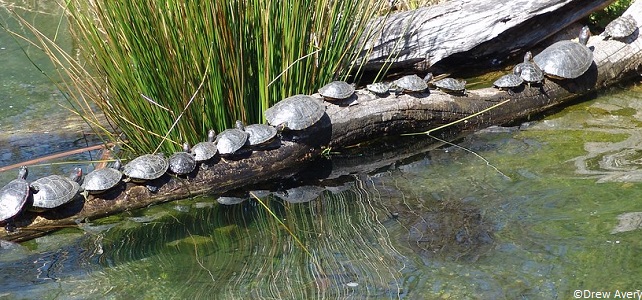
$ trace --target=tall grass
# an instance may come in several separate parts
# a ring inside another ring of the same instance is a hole
[[[145,1],[67,0],[63,5],[77,45],[76,53],[67,53],[56,46],[54,39],[41,35],[36,43],[51,57],[65,79],[62,88],[71,98],[75,108],[107,141],[116,142],[126,140],[125,146],[133,153],[161,151],[170,152],[180,148],[183,141],[193,143],[203,140],[210,127],[220,131],[231,126],[237,118],[250,123],[263,122],[263,111],[281,99],[297,93],[310,93],[329,81],[346,76],[356,60],[358,41],[364,33],[366,23],[387,5],[386,1],[297,0],[293,1],[249,0],[206,1],[150,0]],[[109,125],[99,121],[101,112],[106,115]]]

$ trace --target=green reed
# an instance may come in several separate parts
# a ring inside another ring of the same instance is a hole
[[[219,1],[187,1],[161,0],[139,1],[70,0],[62,3],[76,44],[75,53],[67,53],[56,45],[55,40],[41,35],[33,42],[44,50],[58,67],[64,80],[60,88],[67,93],[74,110],[88,122],[106,141],[123,143],[129,152],[138,153],[161,151],[166,153],[179,149],[183,141],[195,143],[204,139],[209,128],[219,131],[232,126],[237,119],[250,123],[263,122],[263,111],[283,98],[299,93],[311,93],[329,81],[354,74],[359,50],[359,41],[365,33],[367,22],[383,9],[384,1],[299,0],[295,1],[243,0]]]

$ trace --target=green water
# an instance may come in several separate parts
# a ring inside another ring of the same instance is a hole
[[[364,174],[352,174],[320,184],[331,188],[309,203],[291,204],[272,196],[263,199],[266,208],[254,199],[232,206],[219,205],[213,197],[181,200],[99,220],[18,245],[0,244],[0,299],[255,299],[337,299],[572,299],[574,290],[594,292],[634,292],[642,286],[642,248],[639,228],[642,224],[642,95],[642,88],[636,85],[608,92],[522,126],[476,132],[443,146],[393,163]],[[0,32],[0,63],[5,66],[0,92],[1,164],[11,164],[54,152],[81,147],[79,132],[58,126],[55,132],[44,132],[51,122],[70,123],[64,100],[51,81],[37,72],[12,39]],[[51,30],[57,28],[60,19],[48,14],[34,18]],[[72,165],[35,167],[36,174],[61,173]],[[16,176],[12,171],[0,175],[3,183]],[[12,22],[3,14],[1,22]]]
[[[228,299],[266,298],[271,299],[349,298],[466,299],[572,299],[574,290],[634,292],[642,282],[642,244],[639,238],[640,221],[619,224],[618,215],[642,212],[640,179],[639,105],[641,88],[634,86],[574,105],[547,117],[510,130],[484,130],[455,141],[461,148],[448,145],[399,161],[382,171],[343,177],[343,187],[324,192],[310,203],[290,204],[272,196],[264,199],[269,211],[253,199],[234,206],[223,206],[208,197],[178,201],[100,220],[78,230],[69,230],[20,245],[17,250],[0,252],[0,269],[6,271],[0,279],[6,299],[35,298],[86,299],[90,298],[125,299],[215,298]],[[277,220],[286,225],[291,234]]]

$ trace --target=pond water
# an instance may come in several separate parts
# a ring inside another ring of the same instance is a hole
[[[94,221],[79,228],[70,228],[19,245],[2,242],[0,249],[0,299],[169,299],[173,298],[362,299],[573,299],[574,291],[619,293],[638,291],[642,285],[642,241],[639,228],[642,224],[642,87],[635,85],[614,89],[519,126],[482,130],[411,156],[401,155],[370,172],[351,174],[321,182],[325,189],[307,203],[289,203],[273,195],[232,205],[219,205],[215,196],[181,200]],[[12,79],[3,83],[2,97],[15,108],[9,114],[6,102],[0,112],[2,166],[42,155],[83,146],[80,130],[41,131],[43,111],[51,112],[46,121],[68,122],[71,114],[57,105],[66,102],[50,81],[30,77],[37,72],[26,62],[11,67]],[[380,158],[363,154],[330,158],[336,164],[353,158],[366,163]],[[67,171],[72,165],[36,167],[36,174]],[[21,98],[22,84],[35,84],[40,92]],[[2,32],[0,48],[14,47]],[[1,175],[2,183],[15,176],[15,170]],[[9,59],[1,52],[3,61],[19,60],[19,50]],[[413,138],[418,144],[431,138]]]

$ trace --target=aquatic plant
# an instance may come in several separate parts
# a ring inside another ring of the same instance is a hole
[[[185,141],[195,143],[202,140],[211,127],[219,131],[232,126],[237,119],[250,123],[263,122],[263,111],[281,99],[297,93],[310,93],[333,79],[345,79],[357,63],[359,40],[365,32],[366,24],[387,3],[380,1],[299,0],[288,3],[261,0],[189,2],[179,1],[91,1],[72,0],[61,3],[76,43],[74,53],[68,53],[58,46],[54,37],[43,36],[34,26],[29,28],[39,36],[34,42],[48,54],[64,79],[61,88],[70,97],[72,106],[106,141],[119,142],[126,140],[125,147],[135,153],[159,151],[173,152]],[[100,117],[104,113],[109,125]]]

